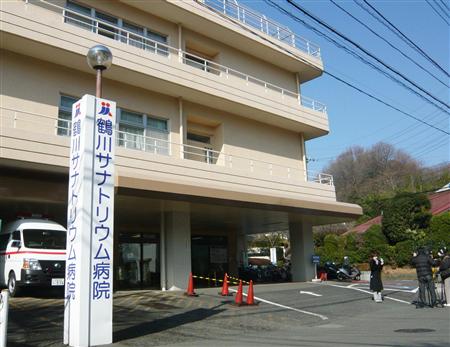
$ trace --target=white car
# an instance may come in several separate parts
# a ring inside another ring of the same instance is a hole
[[[64,286],[65,270],[66,244],[66,229],[58,223],[46,219],[38,218],[29,219],[23,218],[6,225],[0,233],[0,285],[7,286],[11,296],[16,295],[19,290],[24,287],[55,287]]]

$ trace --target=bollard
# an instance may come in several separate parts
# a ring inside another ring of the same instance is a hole
[[[0,347],[6,347],[7,337],[8,314],[9,306],[9,290],[5,289],[1,291],[0,300]]]

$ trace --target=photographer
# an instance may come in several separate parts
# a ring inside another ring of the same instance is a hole
[[[435,266],[435,262],[433,259],[424,247],[420,247],[417,253],[419,254],[414,253],[412,258],[411,263],[416,269],[419,285],[419,292],[418,301],[415,308],[422,308],[427,305],[433,307],[436,305],[436,293],[432,275],[432,266]],[[427,291],[430,302],[427,304],[426,295]]]
[[[439,270],[441,278],[444,283],[444,289],[445,297],[443,294],[443,298],[445,298],[445,306],[449,307],[450,305],[450,256],[446,248],[444,247],[445,248],[439,250],[438,255],[438,256],[442,258],[441,263],[439,267]]]

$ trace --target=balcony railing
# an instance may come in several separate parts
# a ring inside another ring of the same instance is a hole
[[[151,54],[154,54],[171,59],[175,57],[179,62],[215,75],[221,78],[228,79],[238,78],[247,85],[261,86],[266,93],[274,92],[280,95],[280,99],[289,98],[296,100],[302,106],[323,113],[327,112],[326,105],[320,102],[260,79],[196,55],[151,39],[145,36],[127,30],[123,28],[102,20],[73,11],[44,0],[40,0],[39,2],[54,8],[62,12],[64,22],[71,24],[109,38],[143,50]]]
[[[288,28],[289,27],[284,26],[249,8],[239,4],[236,0],[196,0],[197,2],[214,11],[220,13],[262,32],[307,54],[317,59],[321,60],[321,54],[319,46],[304,38],[297,35]]]
[[[181,157],[186,160],[191,160],[204,163],[206,165],[214,165],[229,168],[240,172],[260,174],[268,178],[272,177],[280,179],[289,179],[313,182],[333,186],[333,177],[328,174],[305,171],[303,169],[290,167],[269,162],[226,153],[209,148],[177,143],[156,138],[116,130],[116,144],[120,147],[171,157]],[[47,135],[52,133],[56,136],[71,136],[71,120],[57,119],[51,116],[5,108],[0,108],[0,119],[2,126],[7,127],[41,133]]]

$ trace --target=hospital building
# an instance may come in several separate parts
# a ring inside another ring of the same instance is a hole
[[[15,218],[18,212],[41,213],[66,226],[72,104],[86,94],[95,94],[95,72],[86,64],[86,52],[93,46],[100,44],[109,48],[114,56],[112,66],[103,73],[103,97],[117,102],[116,151],[114,190],[114,289],[185,289],[189,272],[203,276],[229,274],[236,275],[245,262],[247,235],[288,230],[291,247],[292,276],[294,281],[311,280],[315,274],[311,258],[314,252],[312,226],[348,221],[362,214],[359,206],[337,201],[332,175],[308,171],[305,146],[308,140],[327,135],[330,130],[326,105],[302,93],[302,84],[322,76],[323,64],[320,47],[263,14],[232,0],[155,0],[149,1],[115,0],[105,1],[79,0],[37,1],[11,0],[1,2],[0,37],[1,48],[0,123],[0,218],[4,223]]]

